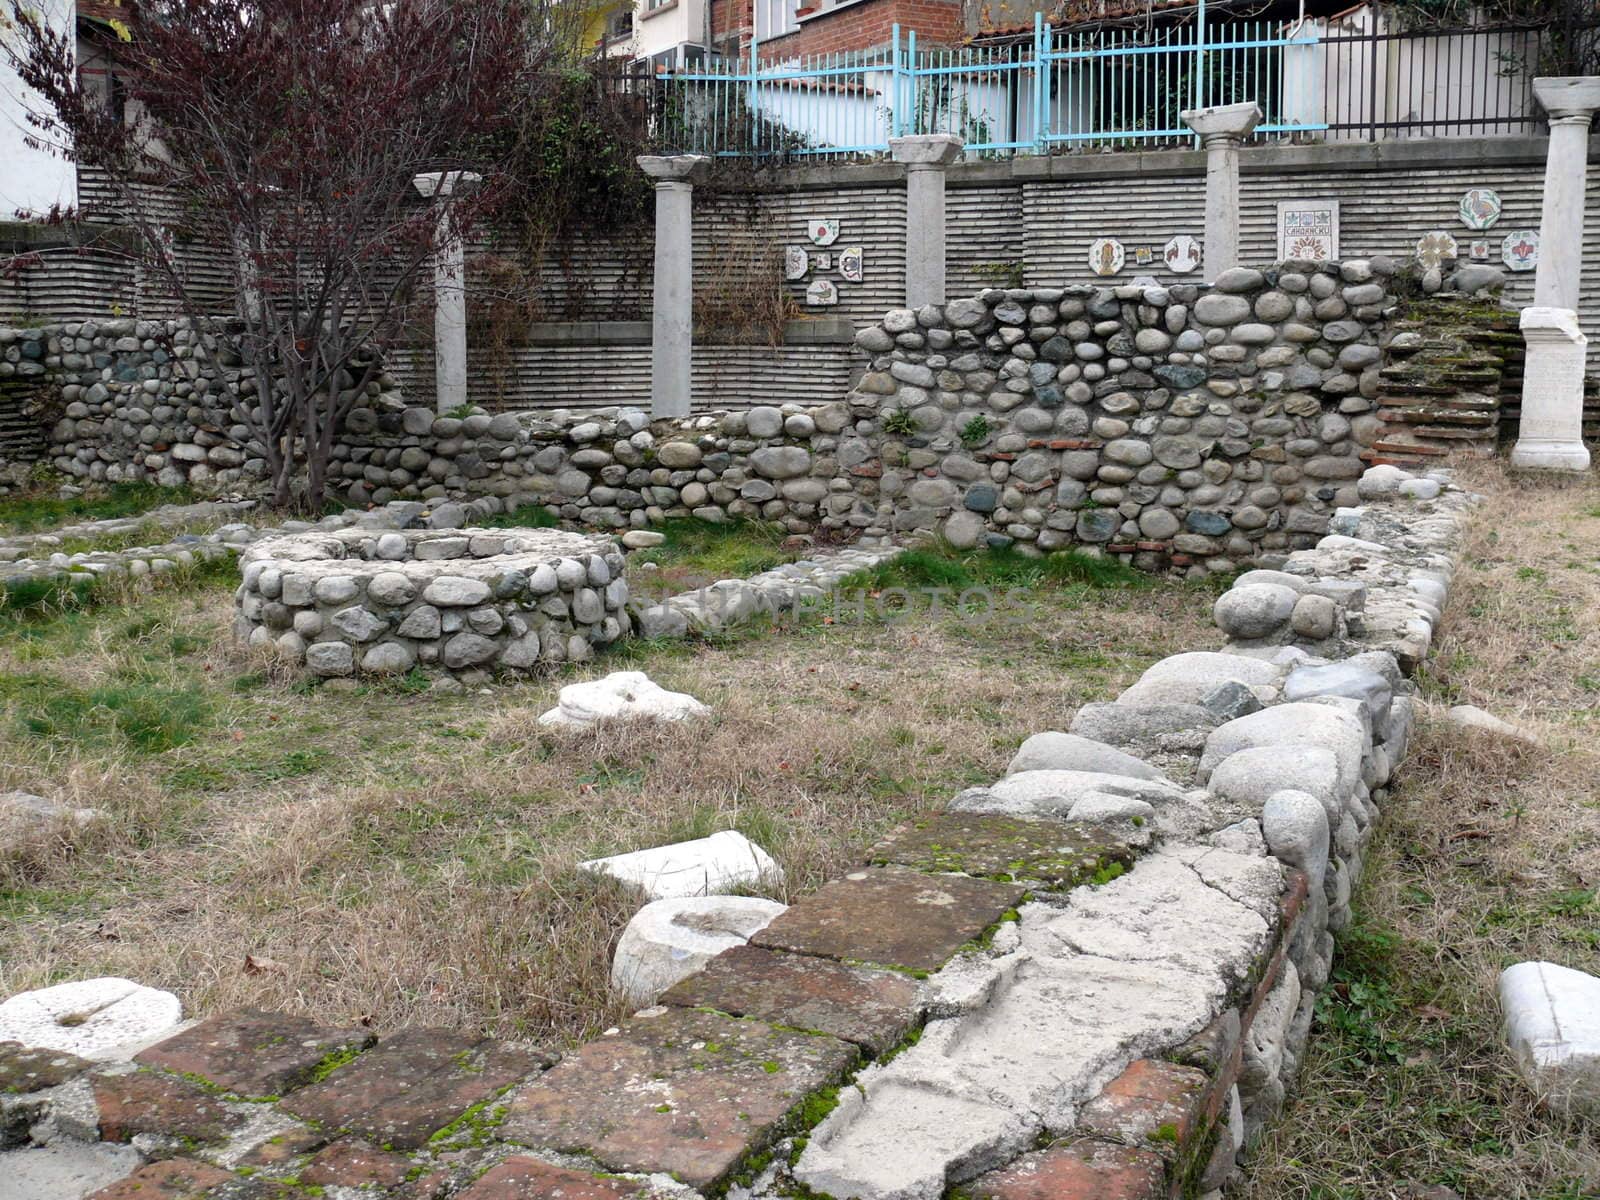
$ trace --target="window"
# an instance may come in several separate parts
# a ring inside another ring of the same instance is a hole
[[[755,34],[758,40],[765,41],[796,31],[799,27],[796,14],[798,6],[797,0],[755,0]]]
[[[631,37],[633,32],[633,8],[625,8],[612,13],[607,19],[606,36],[608,40],[618,40]]]

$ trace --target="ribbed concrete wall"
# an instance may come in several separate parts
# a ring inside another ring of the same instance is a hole
[[[469,393],[475,401],[500,410],[568,408],[580,411],[618,405],[649,406],[649,344],[528,346],[516,348],[500,370],[483,355],[474,355],[470,361]],[[849,345],[811,346],[702,346],[695,349],[691,403],[696,412],[843,398],[865,362]],[[406,348],[390,354],[390,366],[410,402],[430,405],[434,396],[434,368],[431,348]]]

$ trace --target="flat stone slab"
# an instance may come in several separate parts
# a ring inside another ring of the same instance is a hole
[[[1549,962],[1523,962],[1507,968],[1500,976],[1499,989],[1506,1039],[1529,1086],[1555,1108],[1600,1115],[1600,978]]]
[[[181,1021],[181,1003],[175,995],[113,976],[62,984],[16,995],[0,1004],[0,1040],[14,1040],[28,1046],[67,1051],[88,1058],[117,1057],[127,1047],[138,1047],[175,1030]]]
[[[669,1173],[691,1187],[703,1188],[723,1180],[748,1154],[772,1142],[786,1116],[814,1092],[837,1082],[857,1057],[856,1048],[834,1038],[780,1030],[759,1022],[672,1007],[648,1010],[625,1023],[618,1033],[585,1045],[514,1095],[500,1135],[503,1139],[551,1151],[585,1153],[610,1170]]]
[[[403,1031],[330,1074],[326,1079],[293,1093],[280,1104],[284,1111],[331,1129],[346,1129],[380,1145],[402,1150],[416,1149],[471,1107],[549,1066],[551,1059],[544,1054],[491,1040],[482,1040],[443,1030],[417,1029]]]
[[[1131,866],[1135,854],[1125,843],[1091,827],[1046,820],[1032,820],[962,812],[947,812],[920,816],[895,829],[867,853],[870,862],[910,867],[925,872],[954,872],[1007,882],[1026,882],[1052,890],[1069,889],[1114,865]]]
[[[97,1200],[166,1200],[171,1194],[146,1188],[140,1192],[119,1184],[138,1169],[142,1158],[132,1147],[81,1143],[63,1140],[49,1146],[24,1149],[4,1154],[0,1179],[0,1200],[81,1200],[93,1196]],[[227,1179],[227,1172],[217,1173]]]
[[[879,867],[849,873],[824,885],[812,896],[795,905],[750,940],[753,945],[851,962],[926,971],[936,970],[965,945],[979,938],[1019,903],[1027,890],[1021,886],[953,875],[932,875],[897,867]]]
[[[918,984],[904,974],[848,966],[831,960],[743,946],[725,951],[698,973],[677,984],[662,997],[661,1003],[688,1008],[710,1008],[739,1017],[754,1017],[774,1023],[824,1033],[860,1045],[876,1057],[901,1042],[921,1016]]]
[[[303,1184],[327,1187],[356,1188],[370,1185],[385,1188],[396,1186],[406,1179],[412,1168],[412,1162],[403,1156],[373,1146],[358,1139],[346,1138],[335,1142],[321,1150],[297,1176]]]
[[[223,1141],[246,1122],[243,1115],[232,1110],[221,1098],[188,1079],[158,1071],[142,1069],[118,1074],[99,1072],[90,1079],[102,1140],[119,1142],[128,1141],[140,1133],[176,1138],[191,1143],[215,1143]]]
[[[307,1018],[246,1010],[210,1018],[136,1055],[135,1062],[202,1078],[228,1092],[250,1097],[280,1096],[312,1082],[318,1066],[332,1055],[345,1055],[371,1047],[377,1038],[364,1029],[334,1029],[320,1026]]]
[[[977,1200],[1156,1200],[1167,1195],[1163,1160],[1148,1151],[1096,1141],[1084,1140],[1028,1154],[1013,1164],[979,1178],[966,1190]]]
[[[16,1042],[0,1043],[0,1095],[24,1095],[62,1084],[82,1073],[92,1065],[89,1061],[65,1052],[26,1047]]]
[[[657,1194],[648,1184],[614,1177],[601,1176],[554,1165],[526,1156],[509,1157],[481,1177],[459,1196],[459,1200],[626,1200],[630,1197]]]

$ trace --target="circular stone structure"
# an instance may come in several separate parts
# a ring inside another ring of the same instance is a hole
[[[617,640],[627,629],[623,551],[612,538],[545,529],[378,530],[355,528],[287,535],[257,542],[241,557],[242,583],[236,594],[235,638],[254,648],[271,647],[319,677],[404,673],[418,667],[433,673],[529,671],[537,664],[587,660],[596,648]]]

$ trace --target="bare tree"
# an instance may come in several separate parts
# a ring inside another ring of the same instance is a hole
[[[126,110],[116,112],[87,87],[76,69],[73,31],[52,30],[24,0],[3,0],[16,30],[5,52],[50,109],[29,116],[39,145],[57,145],[106,173],[125,217],[141,235],[143,260],[194,328],[196,351],[242,366],[243,380],[229,402],[230,418],[250,430],[247,449],[264,459],[277,505],[294,502],[304,468],[303,501],[314,508],[323,503],[330,457],[343,419],[375,381],[383,352],[402,332],[405,304],[431,257],[443,218],[463,236],[489,211],[499,193],[497,166],[514,139],[517,114],[536,97],[565,46],[541,0],[148,0],[133,7],[124,49]],[[215,288],[204,288],[172,233],[176,223],[189,243],[210,247],[236,297],[232,313],[217,311]],[[484,175],[485,185],[421,203],[411,184],[420,172],[470,170]]]

